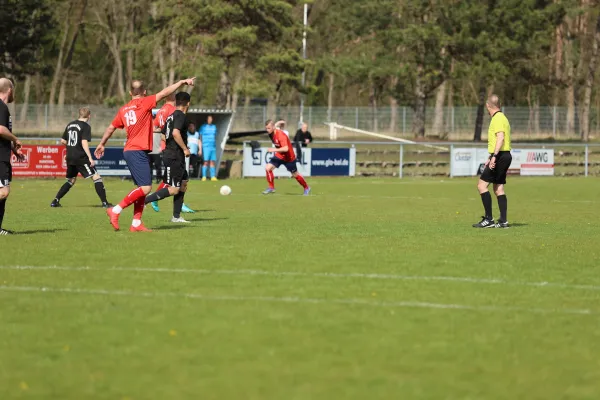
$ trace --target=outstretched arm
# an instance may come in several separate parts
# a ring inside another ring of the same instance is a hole
[[[107,127],[103,136],[99,144],[96,148],[95,153],[96,158],[99,159],[103,157],[104,153],[104,147],[106,143],[113,134],[117,128],[112,125],[112,124]]]
[[[179,81],[168,87],[162,90],[156,94],[156,102],[158,102],[167,97],[173,93],[182,86],[185,85],[194,86],[195,77],[191,78]]]

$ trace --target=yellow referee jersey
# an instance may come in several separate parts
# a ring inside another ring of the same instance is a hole
[[[490,154],[494,153],[496,147],[497,139],[497,132],[504,132],[504,142],[500,150],[501,151],[511,151],[511,128],[508,120],[502,112],[498,111],[493,115],[489,125],[488,134],[488,151]]]

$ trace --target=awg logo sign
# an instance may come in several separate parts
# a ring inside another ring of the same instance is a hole
[[[21,149],[26,159],[21,162],[19,162],[14,154],[11,154],[11,163],[13,168],[16,169],[26,169],[30,167],[30,163],[31,159],[32,150],[33,149],[24,147]]]

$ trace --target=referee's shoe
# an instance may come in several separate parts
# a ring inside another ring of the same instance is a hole
[[[488,218],[482,215],[482,219],[479,223],[471,225],[475,228],[496,228],[496,223],[493,218]]]

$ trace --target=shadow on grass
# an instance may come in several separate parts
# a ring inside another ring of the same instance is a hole
[[[66,229],[38,229],[40,230],[35,230],[21,231],[15,232],[15,235],[26,235],[39,234],[50,233],[54,233],[62,231],[66,231]]]
[[[214,221],[227,220],[230,218],[188,218],[189,221],[194,222],[205,222]]]
[[[510,223],[510,228],[517,228],[529,226],[529,224],[525,223]]]

